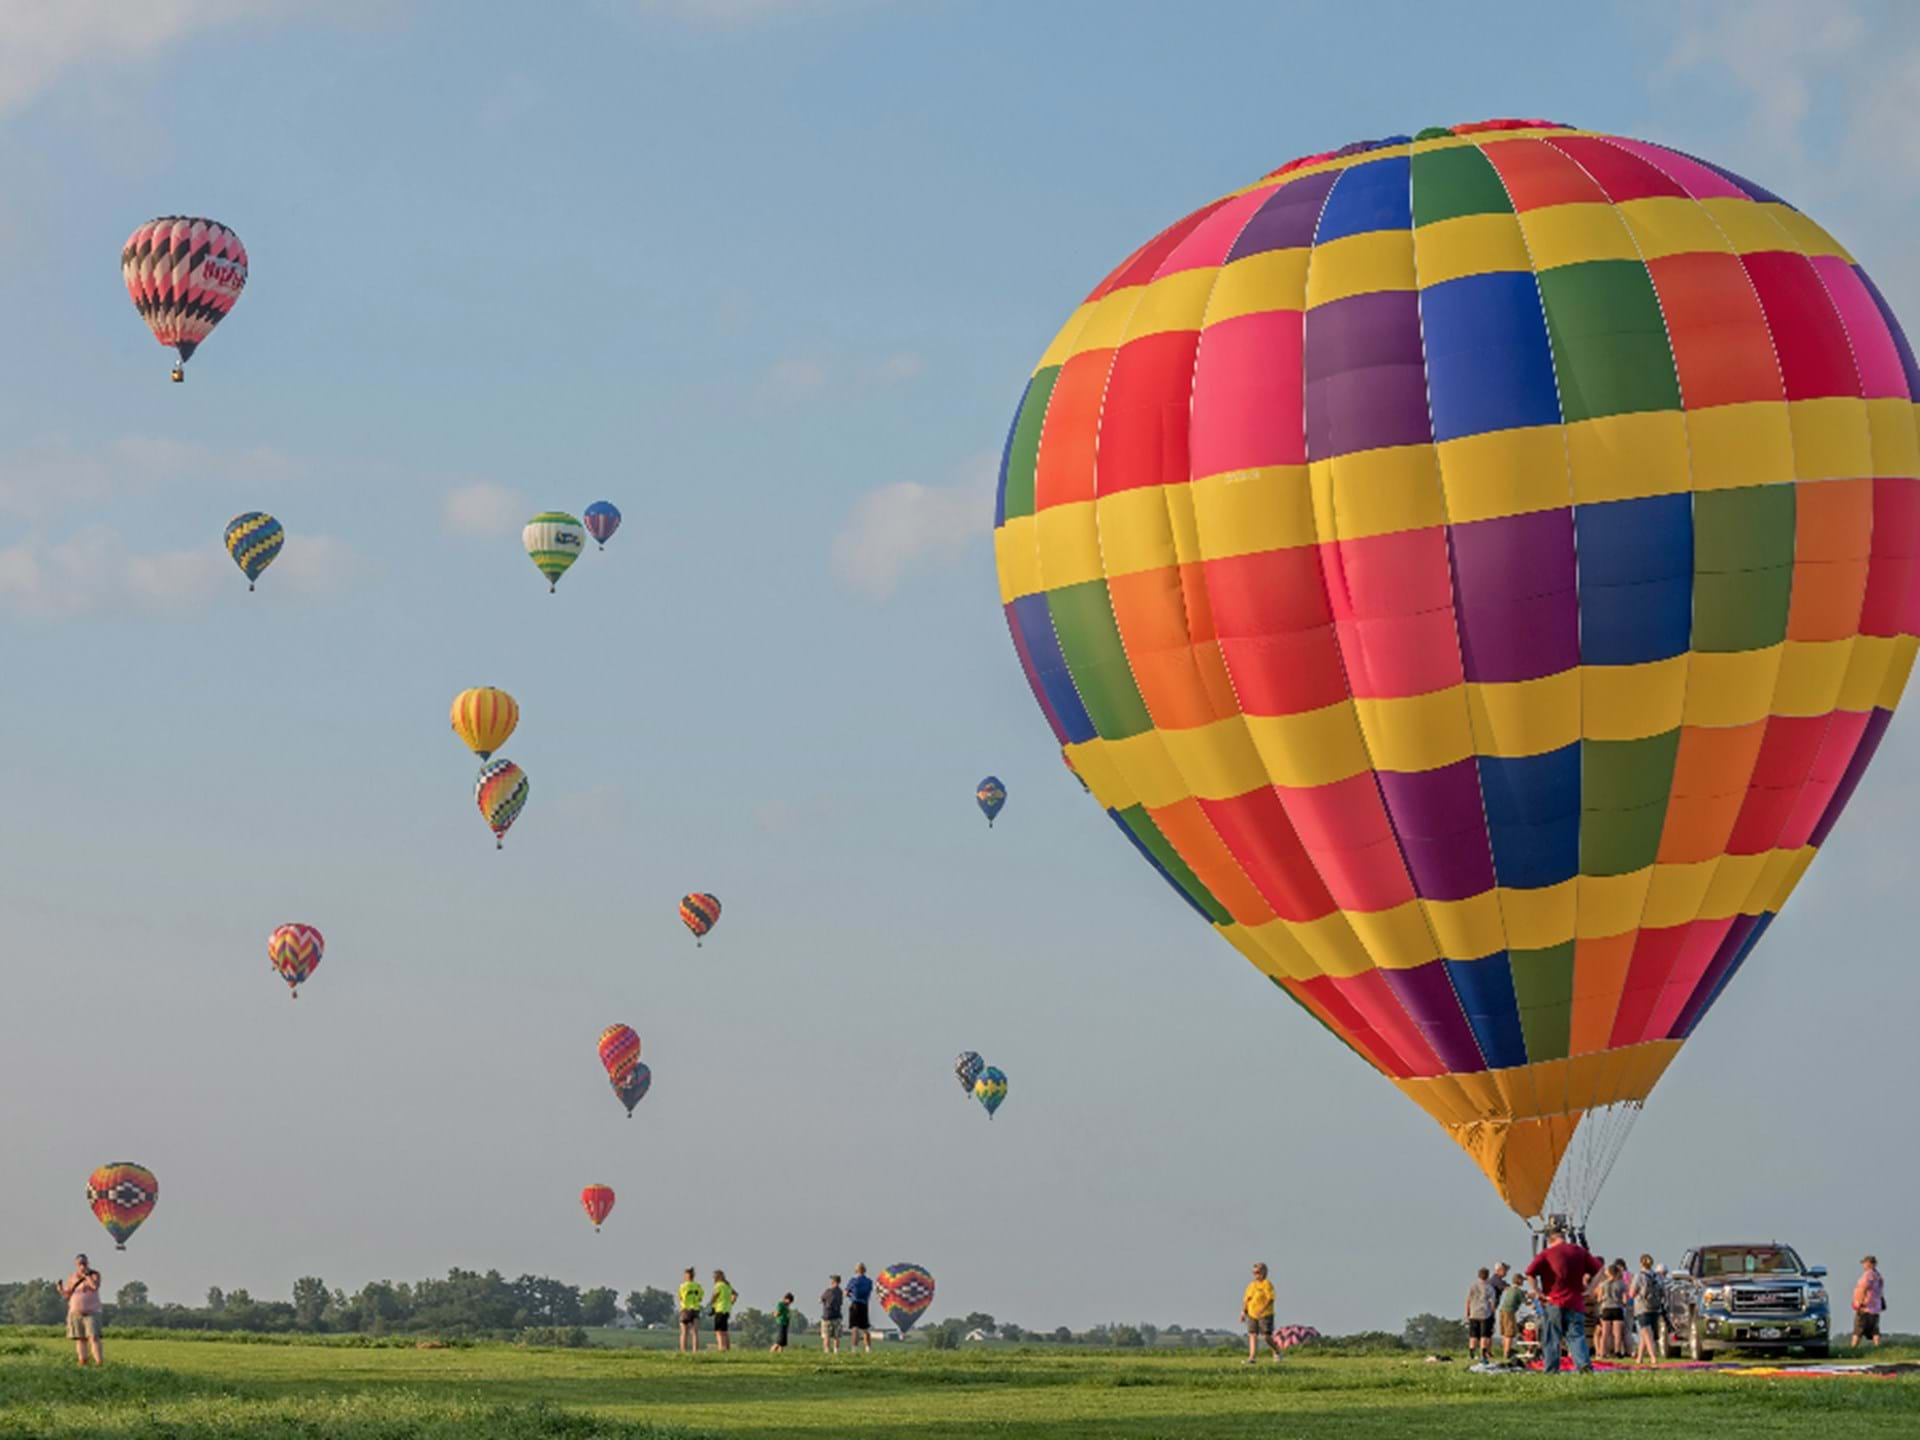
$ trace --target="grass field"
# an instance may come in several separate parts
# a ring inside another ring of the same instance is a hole
[[[0,1331],[0,1437],[137,1437],[142,1440],[262,1437],[338,1440],[431,1440],[470,1435],[499,1440],[702,1437],[915,1437],[919,1440],[971,1440],[975,1437],[1164,1437],[1175,1440],[1374,1436],[1536,1440],[1541,1433],[1640,1437],[1656,1431],[1748,1437],[1913,1436],[1920,1433],[1920,1379],[1766,1379],[1706,1373],[1486,1377],[1409,1358],[1295,1358],[1253,1369],[1221,1354],[1022,1350],[939,1352],[907,1346],[829,1361],[809,1352],[704,1354],[694,1360],[636,1350],[529,1350],[493,1345],[431,1350],[166,1339],[112,1340],[106,1371],[80,1371],[58,1338],[8,1339]],[[1920,1352],[1888,1352],[1879,1358],[1920,1358]]]

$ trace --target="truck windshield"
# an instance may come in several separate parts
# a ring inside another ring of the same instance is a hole
[[[1729,1246],[1707,1248],[1701,1254],[1701,1273],[1705,1278],[1759,1274],[1802,1273],[1803,1267],[1797,1254],[1786,1246]]]

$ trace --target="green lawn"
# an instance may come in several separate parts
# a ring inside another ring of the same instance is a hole
[[[7,1339],[0,1331],[0,1437],[127,1437],[131,1440],[211,1440],[215,1437],[308,1437],[312,1440],[430,1440],[469,1435],[512,1440],[546,1437],[906,1437],[939,1440],[1153,1437],[1183,1440],[1370,1436],[1537,1440],[1541,1434],[1642,1437],[1654,1430],[1739,1437],[1913,1436],[1920,1433],[1920,1376],[1894,1379],[1767,1379],[1696,1373],[1484,1377],[1410,1358],[1304,1358],[1252,1369],[1219,1354],[1027,1350],[936,1352],[915,1345],[826,1361],[817,1352],[704,1354],[694,1360],[640,1350],[525,1350],[495,1345],[430,1350],[165,1339],[111,1340],[106,1371],[78,1371],[64,1342],[53,1338]],[[1879,1358],[1920,1358],[1920,1351],[1889,1351]]]

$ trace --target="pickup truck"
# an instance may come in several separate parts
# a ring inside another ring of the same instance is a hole
[[[1798,1346],[1811,1356],[1824,1357],[1830,1353],[1830,1315],[1825,1266],[1806,1266],[1792,1247],[1773,1242],[1762,1244],[1710,1244],[1688,1250],[1665,1286],[1666,1335],[1663,1348],[1670,1358],[1684,1352],[1691,1360],[1705,1360],[1719,1347],[1782,1351]]]

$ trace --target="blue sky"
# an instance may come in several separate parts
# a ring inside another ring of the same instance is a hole
[[[1593,6],[1549,21],[1537,6],[1042,5],[670,0],[542,6],[185,0],[159,9],[23,0],[0,58],[0,258],[14,343],[0,362],[0,794],[0,1126],[7,1194],[0,1277],[54,1272],[76,1248],[106,1248],[79,1195],[95,1163],[131,1157],[160,1173],[161,1208],[107,1278],[190,1300],[208,1283],[279,1295],[306,1272],[343,1285],[489,1264],[628,1289],[723,1264],[755,1304],[861,1261],[921,1260],[940,1278],[936,1314],[984,1308],[1033,1326],[1125,1319],[1231,1324],[1248,1262],[1273,1262],[1285,1317],[1345,1330],[1455,1306],[1472,1266],[1526,1243],[1475,1169],[1427,1119],[1279,997],[1150,873],[1067,777],[1005,637],[991,568],[991,468],[1026,373],[1062,318],[1114,261],[1167,221],[1299,154],[1440,122],[1538,114],[1701,152],[1800,203],[1849,244],[1909,318],[1920,313],[1920,147],[1908,122],[1920,21],[1899,6]],[[1893,1278],[1920,1267],[1907,1216],[1920,1164],[1885,1135],[1920,995],[1902,905],[1919,761],[1904,723],[1796,900],[1660,1087],[1599,1212],[1605,1248],[1673,1254],[1709,1234],[1776,1234],[1843,1268],[1874,1247]],[[119,284],[117,248],[137,222],[180,211],[233,224],[254,262],[246,296],[176,386]],[[444,714],[456,690],[490,682],[518,695],[530,807],[496,855]],[[528,514],[617,502],[626,525],[549,595],[518,544]],[[631,1124],[604,1088],[592,1042],[615,1019],[640,1030],[656,1085]],[[282,518],[289,547],[251,597],[218,545],[228,517],[258,507]],[[263,964],[264,935],[284,919],[319,925],[328,957],[296,1006]],[[990,1125],[946,1073],[961,1047],[1004,1067],[1013,1095]],[[673,914],[686,889],[718,892],[727,918],[698,953]],[[585,1182],[614,1184],[619,1206],[596,1237],[574,1203]],[[989,834],[970,792],[992,770],[1012,799]]]

